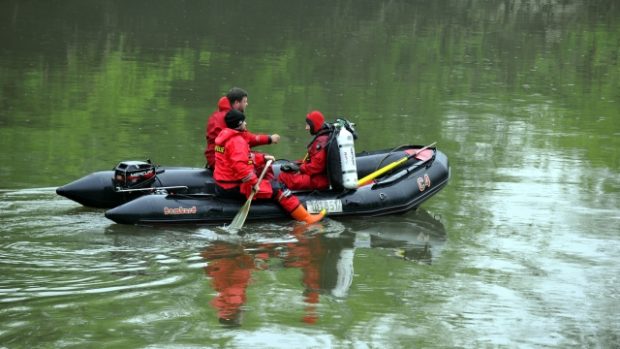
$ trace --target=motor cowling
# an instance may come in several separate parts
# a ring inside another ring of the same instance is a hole
[[[124,161],[119,163],[115,168],[113,181],[116,187],[120,187],[122,189],[130,189],[143,188],[148,186],[156,179],[156,166],[149,160],[145,161]]]

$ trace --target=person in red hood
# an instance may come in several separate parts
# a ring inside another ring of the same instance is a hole
[[[306,128],[314,137],[307,147],[307,155],[301,160],[281,165],[281,171],[278,180],[284,184],[288,189],[295,190],[323,190],[329,188],[329,180],[327,176],[327,145],[333,130],[325,123],[323,114],[319,111],[313,111],[306,115]]]
[[[320,221],[325,215],[326,211],[324,210],[317,214],[309,214],[296,196],[288,190],[274,189],[269,180],[264,179],[258,182],[257,169],[263,167],[267,160],[275,160],[273,156],[250,151],[250,146],[244,135],[247,131],[247,127],[244,114],[238,110],[232,109],[226,114],[225,119],[226,128],[222,130],[215,140],[215,164],[214,177],[216,184],[216,195],[244,199],[249,197],[253,188],[257,189],[254,199],[273,199],[288,213],[296,220],[308,223],[314,223]]]
[[[213,113],[209,118],[207,122],[205,135],[207,144],[204,153],[206,161],[206,168],[213,170],[215,166],[215,154],[214,150],[216,137],[218,136],[222,129],[226,128],[224,118],[227,112],[232,109],[238,110],[244,113],[248,103],[248,95],[246,91],[237,87],[233,87],[227,94],[218,101],[218,110]],[[278,143],[281,138],[278,134],[267,135],[261,134],[254,134],[247,131],[244,136],[251,147],[265,144]]]

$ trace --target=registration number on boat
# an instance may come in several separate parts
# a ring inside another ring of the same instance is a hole
[[[310,213],[319,213],[322,209],[326,209],[328,213],[343,212],[342,201],[334,199],[328,200],[310,200],[306,201],[307,211]]]

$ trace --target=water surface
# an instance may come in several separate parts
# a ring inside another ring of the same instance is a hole
[[[149,348],[258,347],[589,348],[620,347],[620,269],[616,260],[620,252],[620,130],[619,7],[614,1],[487,1],[279,2],[265,3],[184,1],[173,5],[165,2],[79,1],[41,3],[11,0],[0,3],[0,270],[0,348]],[[253,131],[282,134],[282,143],[262,148],[280,158],[300,158],[309,139],[304,130],[304,114],[318,108],[332,120],[342,115],[358,124],[357,150],[389,149],[404,144],[436,144],[451,159],[452,175],[449,185],[415,212],[378,218],[327,219],[318,226],[304,227],[290,221],[248,223],[243,237],[226,236],[215,226],[138,227],[117,225],[105,219],[102,210],[84,208],[53,193],[56,187],[95,171],[111,169],[121,160],[151,159],[162,165],[203,166],[204,124],[221,96],[233,85],[249,90],[248,123]]]

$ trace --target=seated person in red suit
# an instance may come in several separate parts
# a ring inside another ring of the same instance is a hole
[[[249,198],[253,188],[257,188],[253,199],[269,199],[274,200],[289,214],[296,220],[308,223],[314,223],[320,221],[325,215],[326,211],[324,210],[317,214],[309,214],[296,196],[292,195],[290,190],[274,189],[269,180],[265,179],[258,182],[257,169],[264,167],[267,160],[274,160],[273,156],[250,151],[250,146],[244,135],[247,131],[245,115],[239,111],[233,109],[226,114],[225,119],[226,128],[222,130],[215,140],[215,158],[216,164],[214,172],[214,177],[216,184],[216,195],[224,197]]]
[[[307,147],[307,153],[304,158],[295,162],[282,165],[280,174],[278,180],[284,184],[289,190],[323,190],[329,188],[329,181],[327,175],[327,144],[333,130],[325,124],[323,114],[319,111],[313,111],[306,115],[306,130],[314,137]]]

